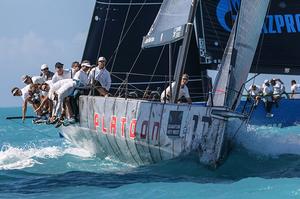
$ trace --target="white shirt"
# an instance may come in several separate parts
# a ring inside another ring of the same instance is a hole
[[[62,79],[64,80],[59,80],[59,81],[53,84],[49,84],[50,88],[49,92],[48,93],[48,98],[52,100],[54,100],[54,92],[56,92],[58,94],[60,92],[61,88],[68,87],[68,88],[71,87],[75,87],[76,83],[72,80],[74,79]]]
[[[71,74],[71,78],[73,78],[74,80],[75,74],[79,71],[75,72],[75,70],[76,69],[72,68],[70,70]]]
[[[64,71],[62,75],[58,75],[57,72],[56,72],[52,78],[52,82],[53,84],[59,81],[60,80],[67,79],[71,79],[71,71],[69,70],[65,70],[64,68]]]
[[[279,95],[277,94],[282,94],[285,90],[284,85],[277,81],[276,82],[276,83],[273,87],[274,93],[273,91],[274,96],[276,94]]]
[[[73,79],[78,80],[83,86],[87,86],[89,82],[88,75],[87,73],[82,70],[80,70],[74,75]]]
[[[270,84],[270,86],[265,86],[263,89],[263,95],[265,96],[265,100],[270,101],[272,101],[273,88]]]
[[[251,85],[249,88],[249,94],[252,96],[256,96],[261,94],[261,92],[262,92],[260,87],[256,85],[255,84],[256,88],[257,89],[253,90]]]
[[[299,99],[300,98],[300,84],[295,84],[291,86],[291,92],[293,93],[297,93],[293,95],[293,98],[295,98]],[[297,94],[298,92],[299,94]]]
[[[46,81],[45,80],[43,77],[39,76],[35,76],[31,77],[33,84],[42,84]]]
[[[108,92],[111,86],[111,80],[110,73],[105,69],[107,68],[99,69],[99,67],[95,67],[97,68],[93,68],[90,72],[89,76],[88,78],[90,83],[93,79],[94,79],[100,82],[101,86],[107,90]]]
[[[25,87],[21,89],[22,94],[21,98],[22,96],[23,101],[25,101],[25,100],[29,95],[29,93],[30,85],[29,85],[25,86]]]
[[[178,98],[179,99],[184,96],[186,98],[190,98],[188,87],[185,84],[183,88],[180,85],[180,88]],[[168,96],[172,95],[170,93],[170,86],[168,86],[166,90],[162,92],[161,97],[161,101],[164,102],[165,94]],[[172,91],[174,94],[175,86],[175,82],[173,82],[172,85]]]

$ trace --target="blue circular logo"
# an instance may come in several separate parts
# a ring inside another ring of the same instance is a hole
[[[231,20],[235,20],[237,14],[240,6],[240,0],[220,0],[217,6],[216,13],[217,18],[221,26],[226,30],[230,32],[231,30],[231,26],[230,28],[227,18],[228,20],[228,16],[232,17]]]

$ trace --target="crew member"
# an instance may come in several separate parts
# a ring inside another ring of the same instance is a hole
[[[109,72],[107,71],[106,66],[106,61],[105,57],[100,57],[98,60],[98,66],[92,69],[89,74],[89,81],[96,87],[96,91],[98,91],[99,95],[102,96],[107,96],[111,86],[111,77]]]
[[[53,84],[59,81],[60,80],[67,79],[71,79],[71,72],[69,70],[65,70],[63,67],[64,65],[62,63],[58,62],[55,65],[55,69],[56,71],[53,77],[52,78],[52,82]]]
[[[270,83],[273,88],[273,100],[275,104],[276,107],[278,107],[278,103],[281,98],[281,96],[284,92],[285,94],[285,88],[283,82],[279,79],[274,79],[274,78],[270,80]]]
[[[190,97],[188,87],[186,85],[188,82],[189,76],[187,74],[183,74],[181,81],[179,93],[177,101],[183,97],[185,97],[185,98],[190,105],[192,102],[191,98]],[[162,92],[161,97],[161,102],[170,102],[171,93],[170,86],[169,86]],[[171,86],[172,86],[172,93],[175,93],[175,82],[173,82]]]
[[[78,61],[74,61],[72,64],[71,69],[71,78],[74,78],[75,75],[80,69],[81,68],[79,62]]]
[[[41,86],[41,90],[48,93],[47,97],[44,99],[38,109],[41,109],[42,107],[46,102],[46,101],[50,99],[52,101],[53,107],[52,117],[50,119],[50,123],[55,123],[61,119],[62,121],[62,112],[64,100],[65,100],[66,110],[66,115],[69,123],[74,123],[75,119],[71,108],[70,101],[65,99],[72,94],[76,86],[76,82],[72,79],[63,79],[53,84],[49,84],[45,83]]]
[[[21,89],[17,87],[14,87],[11,91],[12,95],[15,96],[21,96],[22,100],[23,100],[22,109],[22,121],[24,122],[26,117],[27,107],[28,102],[30,104],[31,104],[35,111],[39,107],[39,103],[40,103],[39,99],[36,99],[34,96],[33,89],[34,91],[33,86],[35,84],[30,84],[32,85],[28,85]],[[37,114],[40,115],[40,111],[37,111]]]
[[[272,115],[271,111],[273,103],[273,96],[272,98],[273,92],[273,88],[270,84],[268,80],[265,80],[264,83],[263,89],[263,93],[265,105],[266,113],[267,111],[266,117],[273,117],[273,113]]]
[[[41,64],[41,71],[40,75],[45,81],[52,80],[52,78],[54,75],[54,73],[53,72],[49,70],[49,68],[47,64],[43,64],[42,66]]]
[[[258,85],[257,85],[254,84],[250,86],[248,92],[250,96],[254,99],[255,105],[256,106],[257,106],[261,98],[262,92],[262,91]]]
[[[293,99],[299,99],[300,97],[300,84],[298,84],[297,85],[296,80],[292,80],[291,83],[291,94],[290,98]]]
[[[41,84],[45,82],[44,78],[43,78],[40,76],[35,76],[23,75],[21,79],[23,80],[21,81],[27,85],[34,84]]]

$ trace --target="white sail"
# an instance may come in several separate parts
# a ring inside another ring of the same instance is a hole
[[[224,106],[235,110],[238,104],[242,91],[242,89],[249,73],[258,43],[262,28],[269,4],[269,0],[251,0],[253,1],[242,0],[238,19],[235,23],[233,28],[225,50],[219,72],[214,85],[212,103],[210,100],[210,104],[216,106]]]
[[[177,41],[183,38],[188,20],[192,2],[192,0],[164,0],[159,11],[157,16],[148,33],[147,36],[144,37],[142,47],[145,48],[150,47],[159,46]]]
[[[241,0],[241,6],[238,18],[234,46],[234,51],[236,51],[236,55],[232,56],[232,67],[230,73],[230,78],[228,88],[228,92],[225,105],[235,110],[239,103],[243,88],[252,64],[255,53],[261,33],[264,21],[268,8],[269,4],[269,0]]]
[[[213,91],[212,100],[210,97],[209,104],[209,105],[218,106],[224,106],[225,104],[227,89],[229,81],[229,73],[231,68],[231,64],[233,51],[234,40],[236,32],[236,28],[235,30],[236,25],[233,26],[226,48],[224,52],[221,64],[215,82],[213,89]]]

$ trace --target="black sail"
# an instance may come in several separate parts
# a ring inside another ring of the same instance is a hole
[[[168,68],[169,64],[168,51],[168,47],[161,46],[145,50],[141,50],[141,44],[143,40],[143,36],[147,34],[160,8],[162,0],[98,0],[95,5],[91,25],[82,59],[88,59],[94,64],[99,56],[105,56],[108,61],[107,65],[107,69],[112,72],[112,80],[114,84],[123,82],[126,78],[126,73],[131,72],[128,78],[128,82],[162,82],[159,84],[150,84],[150,90],[154,91],[161,87],[160,92],[167,84]],[[198,43],[196,39],[195,33],[193,33],[191,44],[189,50],[189,55],[187,61],[186,73],[190,75],[192,79],[204,79],[207,77],[205,69],[200,66]],[[202,100],[205,96],[207,86],[198,81],[196,82],[191,81],[189,84],[190,94],[194,100]],[[135,85],[129,88],[134,90],[138,90],[140,95],[149,85],[145,84],[143,85]],[[174,56],[179,48],[180,42],[173,45]],[[113,85],[112,93],[117,90],[119,85]],[[133,73],[140,74],[148,74],[143,76],[137,75],[133,75]],[[175,64],[176,59],[172,60]]]
[[[84,52],[82,59],[88,59],[94,64],[99,56],[105,56],[108,60],[107,68],[115,74],[112,75],[114,83],[121,83],[127,76],[123,74],[116,74],[116,72],[126,73],[127,72],[149,74],[164,75],[168,75],[168,52],[167,48],[161,47],[152,48],[145,51],[141,50],[142,37],[147,34],[159,10],[162,0],[98,0],[96,3]],[[269,13],[262,32],[266,33],[260,39],[254,60],[250,72],[259,73],[300,74],[300,56],[298,56],[300,39],[300,2],[297,0],[272,0]],[[196,17],[195,34],[192,38],[186,71],[191,76],[200,76],[201,80],[206,78],[206,69],[216,69],[221,60],[230,32],[240,5],[240,0],[200,0],[199,7]],[[189,82],[189,86],[192,96],[196,97],[206,93],[207,84]],[[153,78],[146,76],[129,76],[129,82],[142,81],[164,81],[164,78]],[[164,87],[164,84],[151,86],[153,91],[158,87]],[[137,86],[142,90],[146,88],[146,85]],[[174,44],[174,51],[178,50],[178,44]],[[202,12],[199,11],[201,7]]]

